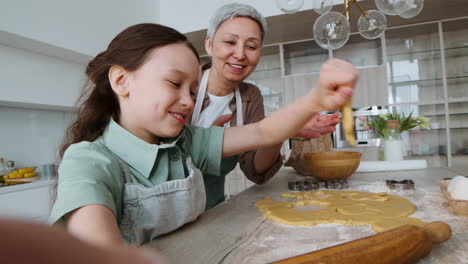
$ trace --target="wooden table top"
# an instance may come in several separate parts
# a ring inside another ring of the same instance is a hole
[[[157,238],[144,246],[157,249],[176,263],[265,263],[290,257],[375,234],[370,227],[359,227],[330,224],[308,227],[291,227],[269,221],[265,219],[255,206],[255,202],[268,197],[275,197],[284,192],[288,192],[287,181],[305,179],[291,168],[283,167],[276,176],[263,185],[255,185],[221,204],[207,211],[196,220],[175,231]],[[362,173],[356,173],[348,179],[351,186],[362,186],[391,179],[397,180],[410,179],[415,182],[417,198],[416,203],[418,209],[414,216],[419,218],[426,222],[441,220],[446,222],[453,228],[453,235],[450,240],[440,245],[434,245],[431,254],[419,262],[424,263],[456,263],[464,264],[468,263],[468,229],[468,217],[456,217],[443,206],[444,198],[439,190],[438,181],[448,177],[453,177],[458,175],[448,169],[437,169],[431,168],[422,170]]]

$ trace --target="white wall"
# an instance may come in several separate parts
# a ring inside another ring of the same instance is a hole
[[[0,106],[0,122],[1,126],[0,139],[0,157],[4,157],[5,161],[10,160],[14,161],[17,168],[32,166],[40,167],[42,164],[57,163],[57,151],[64,138],[66,128],[76,114],[68,112],[18,108],[6,107]]]
[[[119,32],[129,25],[145,22],[159,22],[159,0],[139,0],[135,1],[121,0],[80,0],[76,1],[58,0],[0,0],[0,30],[67,49],[87,55],[94,56],[99,52],[105,49],[110,40]]]
[[[209,19],[214,12],[221,6],[225,4],[234,2],[247,4],[252,6],[262,13],[263,16],[266,17],[284,14],[277,6],[275,0],[264,0],[260,1],[250,0],[205,0],[201,1],[185,0],[162,0],[160,3],[160,23],[174,28],[184,33],[196,31],[207,28]],[[310,9],[318,3],[318,0],[305,0],[301,10],[305,10]],[[342,2],[343,1],[335,0],[336,1]]]

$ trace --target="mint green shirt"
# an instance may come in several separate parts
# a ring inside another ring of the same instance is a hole
[[[124,182],[124,174],[117,160],[110,152],[117,156],[127,164],[130,170],[133,182],[149,187],[171,180],[186,178],[188,174],[184,161],[190,156],[195,167],[199,168],[203,174],[212,175],[219,175],[221,166],[222,146],[224,131],[223,127],[202,128],[186,126],[178,137],[162,139],[160,145],[148,143],[135,136],[120,126],[112,119],[101,137],[92,142],[82,142],[71,145],[65,152],[59,168],[59,175],[57,193],[57,198],[53,207],[49,221],[53,223],[63,220],[63,216],[72,211],[86,205],[95,204],[102,204],[109,208],[116,216],[118,221],[120,221],[122,209],[122,197]]]

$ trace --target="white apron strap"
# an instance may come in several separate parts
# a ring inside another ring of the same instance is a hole
[[[206,93],[209,76],[210,69],[207,69],[203,74],[198,91],[196,100],[193,113],[192,115],[191,124],[192,126],[196,126],[200,117],[201,111]],[[239,89],[237,86],[235,90],[236,102],[236,107],[237,111],[236,116],[236,120],[237,126],[242,126],[243,124],[243,120],[242,101]]]
[[[237,126],[242,126],[243,124],[243,116],[242,101],[240,93],[239,87],[236,87],[235,91],[236,101],[236,122]]]
[[[203,74],[198,91],[198,92],[191,121],[191,125],[195,127],[198,122],[199,117],[200,119],[201,110],[206,92],[208,80],[210,69],[207,69]]]

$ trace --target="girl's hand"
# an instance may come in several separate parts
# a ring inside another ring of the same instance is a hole
[[[314,103],[319,107],[320,111],[333,111],[338,109],[347,102],[353,93],[354,87],[358,79],[358,72],[354,66],[344,60],[336,59],[330,59],[322,65],[318,82],[317,87],[312,89],[311,93]]]

